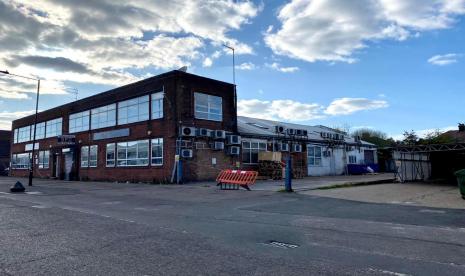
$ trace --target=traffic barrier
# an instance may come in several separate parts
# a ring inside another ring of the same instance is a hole
[[[222,190],[237,190],[242,187],[250,191],[249,185],[254,185],[258,175],[257,171],[232,170],[231,170],[222,170],[218,176],[216,180],[218,184]]]

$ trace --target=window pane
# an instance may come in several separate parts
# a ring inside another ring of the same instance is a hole
[[[204,119],[218,121],[222,121],[222,99],[221,97],[209,95],[201,93],[194,93],[195,109],[195,117],[199,119]]]

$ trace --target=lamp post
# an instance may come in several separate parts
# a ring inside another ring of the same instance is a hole
[[[0,73],[8,75],[22,78],[37,81],[37,85],[36,102],[35,108],[34,127],[33,135],[32,148],[32,157],[30,160],[29,172],[29,176],[28,185],[32,187],[33,171],[34,165],[35,151],[36,135],[36,131],[38,112],[38,108],[40,89],[40,79],[38,78],[34,78],[26,76],[19,75],[11,73],[7,70],[3,71],[0,70]]]
[[[234,96],[234,109],[236,113],[235,115],[237,116],[237,92],[236,88],[235,73],[235,49],[228,45],[224,44],[222,45],[232,51],[232,55],[233,67],[232,66],[233,72],[233,78],[234,92],[233,90]]]

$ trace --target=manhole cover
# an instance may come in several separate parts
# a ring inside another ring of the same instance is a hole
[[[293,249],[299,247],[298,245],[294,244],[287,243],[273,240],[271,240],[266,243],[266,244],[271,246],[286,249]]]

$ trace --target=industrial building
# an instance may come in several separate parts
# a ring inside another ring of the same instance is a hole
[[[284,158],[291,154],[297,167],[301,167],[305,175],[336,175],[359,171],[367,166],[376,169],[376,147],[339,131],[322,126],[306,126],[237,116],[235,85],[175,70],[51,109],[39,113],[36,129],[36,148],[34,159],[34,176],[75,180],[100,180],[146,182],[172,182],[177,176],[184,181],[207,180],[214,179],[220,170],[228,168],[256,169],[260,152],[282,152]],[[34,115],[13,121],[11,150],[11,176],[27,176],[30,164],[34,127]]]

